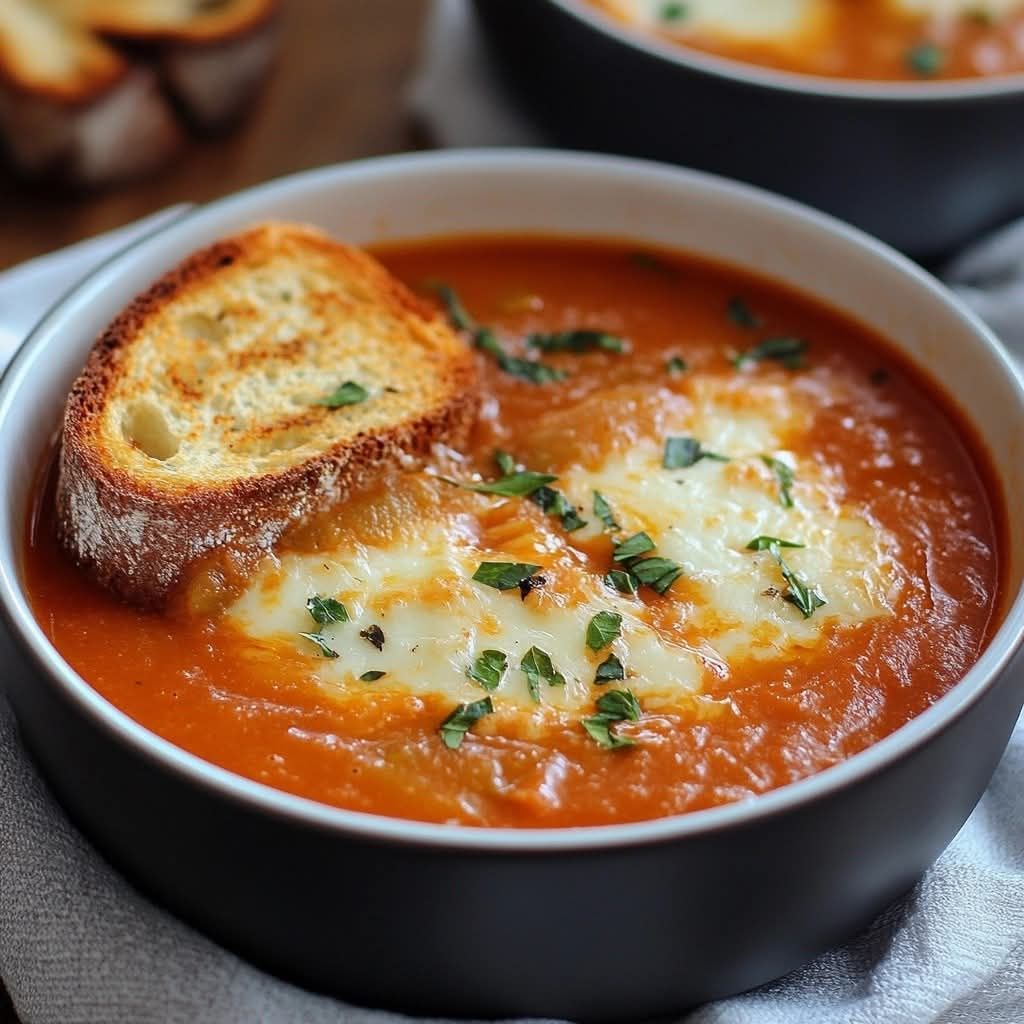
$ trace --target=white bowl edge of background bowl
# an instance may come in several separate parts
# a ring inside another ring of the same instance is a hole
[[[39,325],[12,362],[0,385],[0,597],[10,627],[80,709],[115,737],[172,771],[263,811],[314,826],[396,842],[478,850],[550,851],[640,844],[736,826],[798,806],[859,780],[900,758],[966,710],[1010,660],[1024,635],[1024,543],[1015,530],[1010,539],[1006,591],[1014,598],[997,633],[977,663],[950,692],[898,731],[837,766],[751,800],[634,824],[562,829],[473,828],[408,821],[335,808],[267,787],[204,761],[148,731],[100,696],[60,658],[33,617],[19,581],[25,508],[43,450],[55,434],[66,394],[95,337],[133,297],[192,250],[263,219],[291,219],[312,222],[356,244],[463,234],[518,233],[611,237],[691,251],[778,279],[856,317],[899,345],[924,370],[942,365],[938,376],[978,431],[1002,478],[1008,511],[1024,507],[1024,380],[991,332],[934,279],[885,245],[823,214],[760,190],[701,173],[628,158],[532,150],[468,150],[377,158],[290,176],[202,207],[109,260],[58,303]]]

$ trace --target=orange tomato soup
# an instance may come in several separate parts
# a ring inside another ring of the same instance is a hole
[[[908,81],[961,79],[1024,72],[1024,4],[1011,5],[958,3],[929,5],[911,0],[807,0],[791,30],[784,30],[770,20],[763,34],[751,24],[740,28],[703,17],[694,8],[711,9],[712,3],[653,2],[649,0],[585,0],[617,20],[681,46],[748,63],[800,73],[849,79]]]
[[[456,702],[390,676],[324,682],[322,655],[297,637],[251,637],[219,607],[181,602],[165,614],[139,612],[108,595],[70,563],[55,539],[52,479],[39,484],[26,543],[24,571],[37,620],[65,659],[108,700],[149,729],[204,759],[267,785],[343,808],[429,821],[519,827],[600,825],[654,818],[752,798],[842,762],[905,724],[949,690],[978,657],[994,628],[999,595],[1001,514],[983,454],[948,402],[886,344],[862,326],[772,282],[679,254],[639,252],[626,243],[471,237],[391,247],[377,253],[395,274],[421,293],[446,281],[478,324],[489,325],[508,356],[538,358],[523,340],[532,333],[589,329],[623,341],[623,350],[539,351],[542,362],[567,376],[537,384],[505,370],[488,351],[479,352],[485,395],[470,450],[438,453],[440,469],[463,480],[494,480],[494,449],[510,452],[521,466],[565,480],[613,455],[626,461],[647,442],[685,434],[686,417],[710,394],[717,403],[708,419],[731,461],[681,445],[641,478],[677,487],[681,509],[711,535],[723,524],[700,520],[698,478],[729,514],[746,515],[738,494],[756,494],[766,514],[825,528],[820,545],[855,543],[872,553],[868,576],[841,558],[819,562],[831,573],[807,619],[794,601],[793,585],[812,591],[821,579],[783,577],[774,556],[796,563],[810,551],[714,549],[741,573],[756,560],[771,585],[758,587],[754,609],[766,622],[718,622],[714,575],[679,557],[680,573],[661,594],[652,584],[614,597],[632,625],[694,658],[697,690],[673,699],[648,699],[625,651],[623,679],[594,683],[585,713],[542,704],[528,714],[480,684],[475,696],[492,698],[496,712],[471,723],[454,748],[440,734]],[[418,518],[447,524],[491,557],[543,565],[537,593],[486,591],[500,610],[557,614],[585,584],[593,590],[611,569],[630,572],[630,560],[615,561],[615,544],[645,525],[661,554],[668,530],[642,516],[616,528],[577,530],[527,497],[473,493],[409,466],[294,534],[278,557],[387,545]],[[794,480],[743,437],[761,410],[792,402],[801,414],[772,447]],[[643,714],[598,721],[598,740],[582,721],[610,691],[636,691]],[[339,625],[337,666],[354,650],[377,657],[357,631]],[[592,652],[590,630],[576,642],[595,670],[615,644]],[[800,339],[799,354],[766,354],[779,339]],[[416,598],[445,608],[446,584]],[[521,674],[521,650],[507,659],[506,679]],[[577,516],[596,522],[589,497],[574,505]],[[818,629],[790,647],[787,630]],[[376,612],[401,617],[395,598]],[[622,745],[598,742],[602,726]],[[542,700],[555,690],[541,677]]]

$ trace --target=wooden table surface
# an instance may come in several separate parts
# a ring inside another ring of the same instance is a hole
[[[417,54],[429,0],[286,0],[280,59],[273,76],[240,130],[226,138],[193,143],[173,164],[156,177],[95,195],[77,196],[29,189],[0,169],[0,268],[117,226],[176,202],[207,200],[286,173],[328,163],[413,148],[417,135],[403,107],[403,97]],[[0,984],[0,1024],[17,1024],[16,1016]]]

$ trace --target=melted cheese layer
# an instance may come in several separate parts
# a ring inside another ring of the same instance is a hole
[[[698,437],[708,449],[730,457],[728,462],[704,459],[682,470],[662,467],[664,435],[641,437],[595,464],[567,466],[556,484],[590,521],[584,529],[568,534],[525,499],[472,495],[418,473],[418,486],[437,489],[441,510],[409,519],[406,504],[402,531],[377,543],[345,536],[329,551],[286,554],[266,564],[228,613],[237,627],[256,640],[305,656],[324,690],[395,690],[440,696],[453,703],[479,700],[487,692],[466,673],[485,649],[505,652],[509,665],[492,697],[499,708],[528,715],[589,713],[601,689],[593,684],[597,666],[613,652],[627,669],[625,681],[646,709],[679,708],[715,713],[700,695],[707,672],[726,678],[747,658],[788,660],[827,642],[830,632],[892,613],[901,581],[886,534],[841,500],[841,482],[811,459],[798,460],[781,446],[785,438],[802,435],[812,427],[804,393],[814,381],[772,385],[741,375],[692,379],[689,401],[674,404],[670,433]],[[610,502],[624,536],[643,530],[657,543],[655,554],[677,561],[685,572],[664,598],[622,595],[603,582],[603,573],[612,566],[600,523],[591,513],[594,490]],[[807,619],[783,596],[787,585],[772,554],[747,550],[750,539],[766,534],[806,545],[782,551],[787,564],[823,593],[828,603]],[[540,566],[546,584],[522,601],[517,590],[499,591],[471,580],[481,560],[527,562]],[[321,636],[340,657],[326,658],[298,633],[316,630],[305,603],[314,594],[343,601],[351,621],[326,626]],[[533,645],[549,654],[565,685],[541,684],[539,704],[532,697],[520,662]],[[622,636],[597,653],[585,643],[588,622],[601,610],[622,616]],[[763,456],[783,460],[795,470],[794,508],[782,506],[778,478]],[[384,632],[383,651],[359,635],[373,624]],[[387,673],[373,683],[359,680],[367,671]]]

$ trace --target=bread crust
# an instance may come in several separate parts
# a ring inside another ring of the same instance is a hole
[[[279,471],[222,482],[193,482],[171,488],[159,487],[115,465],[97,430],[124,356],[155,314],[173,305],[193,289],[204,287],[243,257],[250,246],[266,244],[267,232],[282,232],[315,246],[336,245],[317,232],[290,226],[271,226],[214,244],[190,256],[133,301],[99,337],[69,395],[64,418],[57,490],[57,516],[60,541],[77,563],[102,584],[136,606],[164,608],[193,563],[221,547],[246,558],[271,552],[286,529],[342,502],[352,490],[368,483],[383,471],[429,453],[438,442],[456,447],[465,443],[476,416],[479,400],[477,371],[473,353],[440,323],[436,310],[388,275],[387,293],[380,300],[445,331],[458,347],[448,352],[440,377],[437,401],[384,428],[362,430],[349,439],[328,446],[313,457]]]

